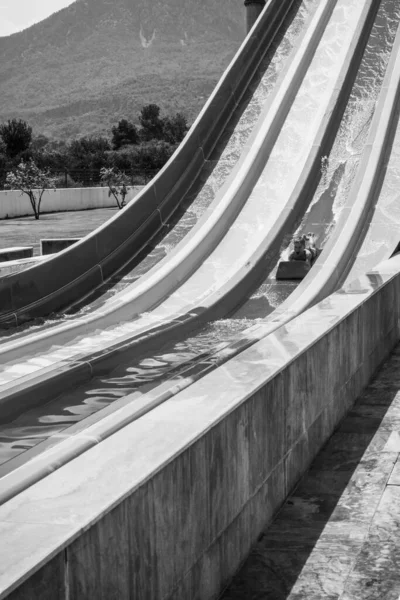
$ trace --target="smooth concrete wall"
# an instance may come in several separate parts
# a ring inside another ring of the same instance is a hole
[[[113,196],[109,197],[107,187],[97,187],[93,188],[74,188],[50,190],[46,190],[43,196],[41,206],[41,213],[49,213],[65,211],[77,211],[90,209],[116,207],[116,202]],[[33,215],[32,208],[28,196],[17,190],[12,190],[8,191],[0,191],[0,219],[11,218]],[[129,190],[130,198],[134,198],[141,190],[143,186],[135,186]]]
[[[40,256],[36,256],[34,257],[9,261],[0,263],[0,278],[1,278],[12,273],[17,273],[24,270],[32,267],[38,262],[40,262],[45,259],[49,258],[48,256],[44,257]]]
[[[40,239],[41,251],[41,255],[47,255],[62,251],[63,250],[78,242],[81,238],[51,238],[46,239]]]
[[[124,428],[0,507],[0,598],[40,600],[73,599],[210,600],[218,597],[259,535],[394,345],[400,338],[400,257],[395,258],[323,301],[186,390]]]
[[[32,258],[33,254],[33,246],[21,246],[17,247],[0,248],[0,266],[4,262],[12,261],[27,258]]]

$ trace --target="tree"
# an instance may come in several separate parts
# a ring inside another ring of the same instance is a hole
[[[142,127],[140,133],[141,136],[144,141],[149,141],[155,139],[163,140],[163,120],[159,118],[160,112],[160,107],[155,104],[150,104],[143,107],[139,116],[139,120]]]
[[[67,165],[70,170],[82,170],[91,172],[95,177],[95,180],[98,181],[98,173],[102,167],[107,164],[107,154],[111,149],[108,139],[101,137],[85,137],[72,141],[67,148]]]
[[[128,145],[137,145],[139,142],[139,135],[136,126],[132,123],[124,119],[119,121],[117,126],[112,127],[112,145],[114,150],[117,150],[122,147]]]
[[[170,145],[163,141],[159,142],[155,142],[153,141],[146,145],[142,145],[135,159],[135,166],[139,169],[145,171],[156,171],[162,168],[172,155],[174,149]]]
[[[112,194],[116,201],[119,210],[125,206],[125,199],[129,189],[128,182],[129,184],[129,180],[125,173],[120,171],[116,168],[108,168],[104,167],[100,170],[100,174],[102,183],[107,185],[109,189],[109,198]]]
[[[6,179],[5,188],[10,189],[20,189],[21,195],[25,193],[29,197],[36,221],[40,216],[41,203],[43,195],[46,190],[51,188],[55,189],[56,179],[50,175],[49,170],[40,170],[33,160],[26,162],[22,161],[15,169],[7,173]]]
[[[175,117],[167,117],[163,119],[163,136],[164,140],[171,144],[177,144],[181,142],[185,136],[188,130],[187,120],[185,116],[180,113],[176,113]]]
[[[110,150],[111,149],[109,141],[105,138],[101,137],[84,137],[72,141],[68,148],[68,152],[71,157],[79,161],[85,161],[94,155],[101,155]]]
[[[50,140],[45,135],[41,134],[37,136],[32,138],[31,144],[31,148],[33,152],[39,152],[46,148],[49,144]]]
[[[13,119],[4,124],[0,125],[0,136],[5,144],[7,155],[12,158],[16,157],[19,154],[29,149],[32,139],[32,129],[25,121],[21,120]]]
[[[1,190],[4,186],[6,174],[11,167],[11,159],[7,156],[6,152],[6,148],[0,137],[0,188]]]

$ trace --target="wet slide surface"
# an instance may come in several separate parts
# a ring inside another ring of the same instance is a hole
[[[275,600],[332,598],[353,599],[397,597],[400,590],[397,565],[398,543],[396,537],[399,523],[398,506],[399,465],[398,414],[397,400],[398,384],[398,350],[383,371],[379,380],[374,382],[317,458],[308,474],[288,500],[272,526],[265,533],[245,568],[225,594],[226,599],[247,598],[265,595]],[[329,225],[321,214],[316,217],[312,217],[321,227],[321,231],[329,230]],[[328,185],[327,190],[342,190],[343,175],[335,179],[336,188]],[[328,161],[323,160],[323,174],[328,173],[332,162],[332,151]],[[149,368],[157,368],[153,357],[147,357]],[[116,390],[119,383],[116,376],[113,382]],[[69,415],[77,413],[75,404]],[[14,459],[23,457],[23,452]],[[4,463],[4,474],[8,466]],[[359,159],[354,152],[355,162]]]
[[[158,264],[162,260],[187,236],[210,205],[240,158],[244,146],[253,131],[265,103],[275,86],[280,72],[291,53],[295,44],[302,32],[305,22],[315,9],[317,4],[315,0],[296,0],[287,21],[289,27],[283,26],[270,48],[266,53],[234,114],[219,139],[216,146],[181,205],[159,233],[141,253],[90,295],[77,302],[68,310],[45,319],[41,318],[9,330],[0,330],[0,337],[8,341],[19,338],[22,332],[31,333],[55,328],[62,322],[79,319],[103,307],[109,300],[132,284]]]
[[[59,433],[67,426],[100,409],[117,399],[122,397],[148,382],[140,391],[140,396],[159,379],[166,371],[170,377],[176,369],[178,373],[182,359],[188,365],[194,357],[206,354],[211,350],[215,350],[215,344],[230,340],[236,331],[244,329],[262,316],[263,312],[255,308],[254,303],[260,291],[271,285],[272,279],[270,275],[253,297],[249,299],[248,312],[243,316],[238,312],[233,319],[227,320],[214,324],[194,338],[172,345],[165,352],[144,358],[138,365],[132,364],[118,367],[109,378],[103,378],[80,390],[79,394],[82,400],[77,402],[77,390],[72,394],[68,394],[51,405],[55,415],[45,414],[39,410],[24,416],[21,422],[15,422],[6,436],[2,437],[4,448],[11,453],[7,457],[16,456],[28,448],[43,441],[46,436]],[[322,232],[330,233],[332,209],[324,214],[329,215],[326,220],[314,217],[318,212],[320,198],[332,198],[331,207],[336,193],[343,181],[337,169],[333,167],[332,152],[326,167],[326,176],[316,194],[317,200],[312,203],[309,211],[312,224],[319,223]],[[368,80],[372,81],[372,86],[365,91],[365,98],[371,98],[371,89],[378,84],[382,74],[379,67],[372,76],[368,62],[378,43],[382,43],[382,15],[380,15],[366,52],[358,83]],[[356,136],[350,124],[344,141],[339,133],[339,149],[349,144],[360,134],[356,126]],[[24,427],[28,435],[22,443],[21,437],[17,440],[18,434]],[[212,357],[205,356],[205,362],[212,363]],[[383,72],[388,57],[382,59]],[[301,225],[308,231],[307,219]],[[345,113],[344,124],[348,123],[349,116]],[[364,122],[368,122],[370,117],[364,115]],[[330,166],[332,175],[329,180],[328,174]],[[39,425],[30,425],[35,422]]]
[[[365,237],[354,262],[346,278],[346,282],[351,282],[376,265],[390,257],[400,244],[400,190],[399,186],[400,178],[400,128],[399,124],[400,106],[397,106],[397,126],[394,131],[394,136],[390,151],[385,160],[385,167],[382,171],[383,180],[377,196],[375,205],[370,216]]]
[[[199,307],[211,287],[212,293],[226,281],[230,279],[238,268],[243,268],[247,259],[265,236],[265,222],[271,229],[279,213],[285,209],[286,196],[294,193],[296,182],[303,174],[305,162],[316,135],[325,118],[326,107],[331,101],[333,89],[347,61],[348,48],[352,41],[359,20],[363,22],[371,4],[353,1],[350,5],[342,0],[337,5],[323,2],[323,12],[319,11],[318,31],[323,32],[321,17],[330,15],[326,8],[334,9],[334,16],[328,26],[327,42],[321,44],[315,55],[309,74],[301,87],[287,120],[270,155],[266,166],[238,217],[219,246],[204,261],[196,273],[165,301],[148,315],[142,306],[137,320],[132,321],[130,296],[125,310],[126,319],[112,327],[106,327],[104,317],[95,323],[101,331],[88,335],[86,323],[80,332],[70,328],[67,334],[70,338],[76,334],[72,344],[65,345],[65,341],[57,338],[44,340],[31,336],[31,346],[32,358],[24,361],[20,355],[27,351],[28,338],[18,339],[18,356],[15,347],[0,347],[2,353],[8,352],[3,359],[5,363],[1,373],[1,380],[5,383],[18,379],[23,374],[33,373],[65,359],[70,360],[74,356],[81,360],[90,353],[135,334],[144,336],[153,327],[191,310],[198,310],[191,303],[196,302]],[[324,84],[316,89],[314,82],[320,78]],[[120,303],[114,302],[113,312],[120,311]],[[50,353],[44,349],[45,343],[53,344]],[[174,277],[182,277],[177,269]],[[11,353],[17,360],[12,360]],[[134,287],[129,293],[134,293]]]
[[[218,163],[225,174],[225,179],[232,168],[237,161],[240,155],[239,148],[244,145],[256,123],[260,112],[260,108],[265,102],[276,81],[277,72],[281,70],[286,59],[292,48],[294,42],[298,37],[305,19],[309,13],[307,11],[305,7],[301,7],[296,16],[283,40],[279,45],[274,55],[268,58],[268,68],[259,81],[254,84],[253,89],[248,93],[252,96],[244,112],[232,131],[228,132],[230,140],[226,148],[228,153],[233,159],[229,161],[229,170],[223,157]],[[169,235],[174,236],[175,241],[182,238],[179,232],[184,228],[181,222]],[[222,178],[215,187],[213,194],[208,194],[207,203],[222,183]],[[199,195],[200,199],[199,203],[203,212],[206,205],[201,198],[204,186]],[[316,2],[308,2],[304,4],[315,9]],[[19,342],[26,339],[25,337],[16,336]],[[142,264],[137,269],[141,268],[143,273],[146,270]],[[36,330],[37,334],[43,330],[40,327]],[[137,273],[132,273],[132,279],[136,277]],[[13,336],[6,341],[8,342],[12,341]],[[245,127],[245,135],[243,132],[243,127]]]
[[[232,131],[226,133],[230,140],[225,147],[225,159],[221,158],[215,165],[213,173],[217,172],[226,174],[238,158],[240,149],[255,122],[256,122],[262,106],[277,78],[277,74],[282,68],[283,62],[288,56],[304,26],[305,20],[310,18],[317,5],[315,1],[309,1],[298,3],[299,9],[286,34],[274,51],[274,53],[266,58],[260,70],[265,69],[264,74],[255,78],[255,82],[249,91],[250,99],[245,110]],[[88,408],[81,411],[72,409],[73,417],[61,418],[61,423],[45,417],[40,420],[47,430],[46,436],[54,433],[90,414],[105,406],[95,398],[88,405],[84,404]],[[199,204],[204,208],[204,197],[201,201],[201,194],[206,192],[206,199],[208,203],[214,192],[213,187],[209,183],[203,186],[199,195],[200,199]],[[43,436],[43,430],[38,437],[34,431],[30,441],[33,445],[39,443]],[[32,359],[32,368],[39,368],[44,365],[43,359]],[[18,377],[21,372],[17,368],[9,370],[11,378]],[[22,445],[17,441],[12,451],[13,455],[21,451]],[[8,444],[4,435],[0,443],[4,449]],[[171,234],[176,235],[176,228]],[[118,390],[116,397],[121,395]],[[183,227],[181,222],[178,228]],[[16,435],[10,434],[14,439]],[[193,201],[192,210],[195,204]],[[15,424],[18,430],[19,425]]]
[[[367,140],[372,119],[395,37],[400,15],[395,1],[389,0],[381,3],[348,103],[332,148],[328,156],[323,157],[321,164],[321,177],[318,187],[300,224],[294,232],[289,232],[279,260],[287,260],[290,251],[289,243],[292,236],[312,232],[316,234],[318,248],[323,249],[333,230],[343,209],[353,200],[348,197],[359,166],[361,154]],[[292,293],[297,286],[297,282],[275,281],[278,262],[275,268],[249,300],[237,311],[236,316],[257,313],[257,318],[264,319]]]
[[[96,313],[96,321],[78,320],[45,332],[40,327],[34,334],[10,339],[0,347],[3,363],[3,367],[1,371],[1,381],[5,383],[20,377],[22,373],[26,374],[35,372],[64,360],[71,360],[71,356],[78,357],[96,351],[115,341],[119,341],[141,327],[140,321],[146,320],[147,316],[143,314],[146,309],[135,309],[140,312],[139,323],[132,322],[131,295],[135,293],[134,285],[129,293],[108,303],[108,315],[111,319],[110,323],[116,323],[115,327],[107,327],[104,318],[105,314],[101,311]],[[299,28],[299,24],[305,18],[299,10],[299,17],[293,22],[297,26],[293,28],[295,34]],[[25,363],[26,367],[24,371],[22,355],[32,356]],[[283,44],[283,57],[287,48],[287,44]],[[272,64],[272,73],[276,71],[275,65]],[[261,198],[256,198],[256,202],[260,202]],[[183,249],[187,245],[184,239]],[[65,342],[73,340],[67,346]],[[218,198],[217,205],[222,202]],[[123,314],[121,310],[121,302],[123,306]],[[177,276],[182,277],[177,270]],[[229,199],[228,206],[232,204]],[[212,219],[208,218],[206,224]],[[156,302],[155,298],[150,302]],[[118,311],[118,317],[114,315]],[[32,343],[28,348],[28,342]],[[280,65],[282,69],[282,59]]]
[[[218,322],[212,332],[202,333],[194,339],[182,343],[183,353],[180,349],[180,344],[171,348],[171,353],[164,354],[160,357],[149,356],[142,360],[139,366],[132,365],[120,367],[118,371],[111,374],[104,389],[98,388],[98,384],[106,381],[94,381],[90,384],[63,396],[52,403],[51,407],[55,414],[49,414],[49,407],[41,407],[24,415],[10,426],[4,430],[2,438],[4,472],[12,465],[6,463],[11,459],[21,455],[29,448],[33,448],[45,444],[50,435],[59,440],[63,437],[62,431],[67,427],[94,413],[116,399],[123,397],[147,381],[152,387],[166,366],[170,374],[176,368],[181,369],[182,358],[187,365],[188,353],[198,350],[203,355],[214,349],[216,339],[222,340]],[[235,318],[228,323],[233,324],[228,330],[224,330],[226,342],[235,332]],[[146,385],[140,390],[140,394],[145,393]],[[242,324],[247,322],[248,317],[240,320]],[[294,21],[293,28],[298,27],[298,22]],[[83,402],[77,402],[78,397],[83,398]],[[22,431],[26,437],[21,436]],[[291,141],[295,142],[296,138]]]
[[[400,346],[391,355],[311,465],[308,471],[252,551],[246,562],[222,597],[225,600],[232,600],[263,595],[273,600],[335,598],[346,600],[385,598],[398,598],[400,593],[398,570],[399,487],[400,483],[398,426],[400,389],[399,370]],[[400,148],[399,111],[397,107],[396,126],[382,173],[382,177],[364,239],[345,281],[350,290],[356,278],[388,258],[397,249],[400,238],[399,199],[398,184],[400,180],[399,158]],[[400,21],[400,14],[397,7],[396,21]]]

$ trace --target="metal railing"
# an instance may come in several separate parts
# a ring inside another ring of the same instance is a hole
[[[90,169],[63,169],[65,170],[53,172],[52,175],[57,178],[57,187],[69,188],[74,187],[100,187],[104,185],[101,181],[100,170]],[[129,179],[129,185],[145,185],[155,176],[159,169],[140,170],[136,170],[123,171]]]
[[[101,182],[100,169],[65,169],[59,170],[50,170],[51,175],[56,178],[56,188],[101,187],[105,185]],[[130,169],[123,172],[129,177],[129,185],[134,186],[145,185],[158,173],[159,169]],[[0,190],[4,190],[5,179],[6,173],[0,173]]]

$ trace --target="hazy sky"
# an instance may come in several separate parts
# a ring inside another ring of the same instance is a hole
[[[74,0],[0,0],[0,36],[6,36],[21,30],[47,17],[51,14],[73,3]]]

